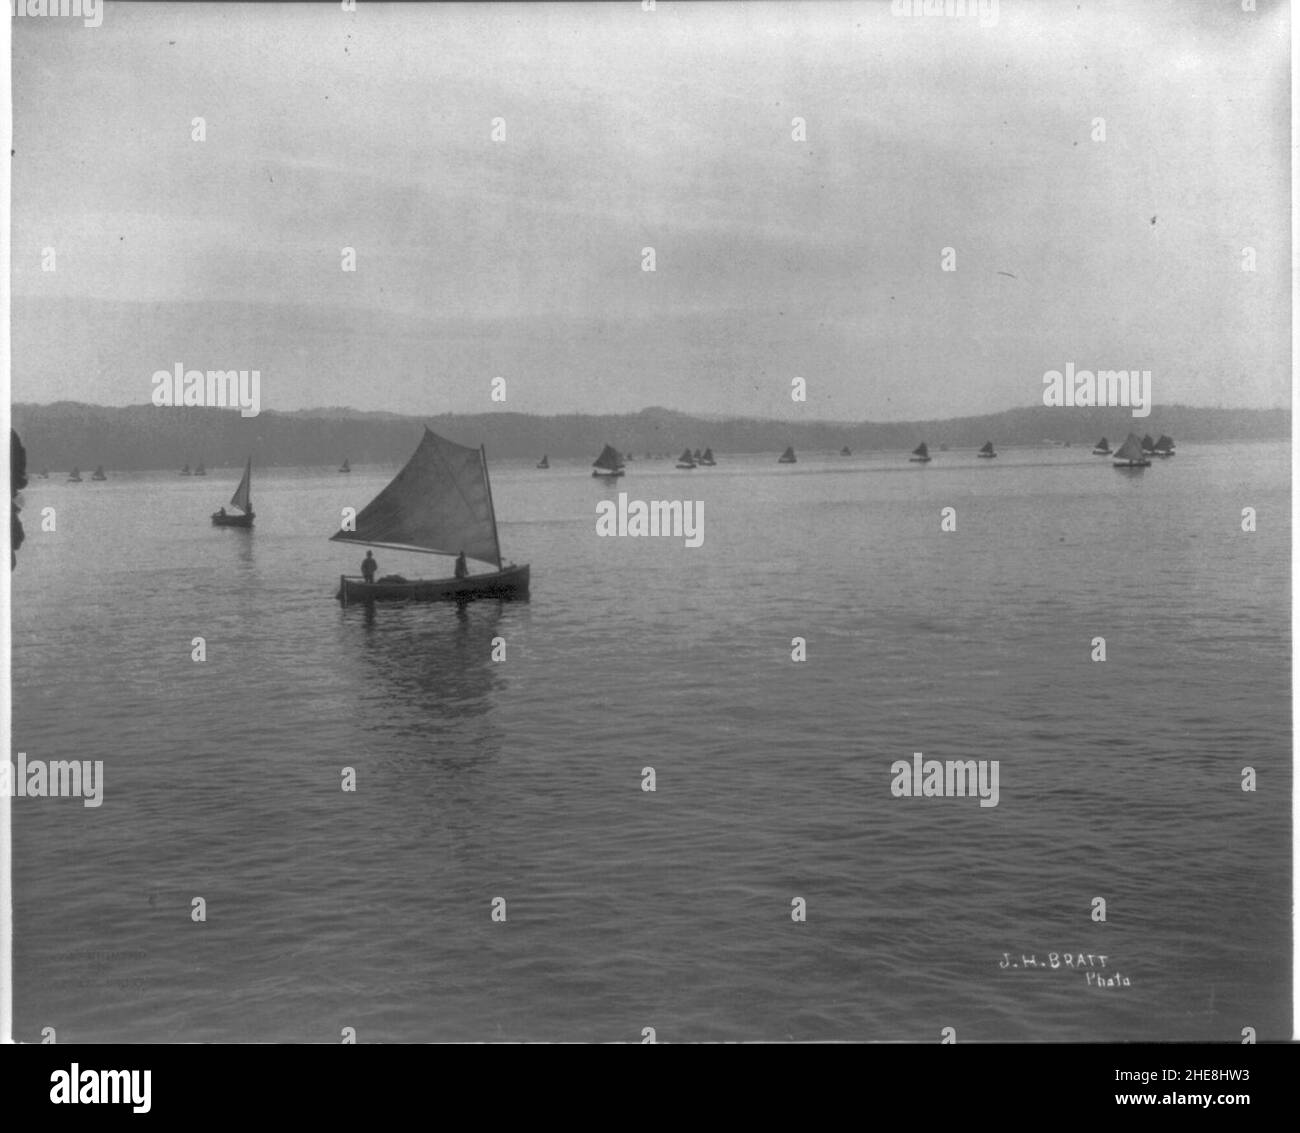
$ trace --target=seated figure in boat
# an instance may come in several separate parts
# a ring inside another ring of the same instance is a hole
[[[468,571],[466,557],[463,550],[458,555],[455,565],[455,578],[462,579],[468,577]]]
[[[364,582],[369,583],[373,583],[377,570],[377,561],[374,559],[372,551],[368,550],[361,566]]]

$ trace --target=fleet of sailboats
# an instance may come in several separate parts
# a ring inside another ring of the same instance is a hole
[[[426,429],[418,448],[392,481],[356,516],[355,530],[340,530],[330,537],[334,541],[409,552],[463,557],[495,568],[490,572],[427,580],[409,580],[400,576],[387,576],[374,581],[342,574],[337,598],[346,606],[357,602],[458,600],[483,597],[528,598],[530,579],[529,565],[503,564],[484,448],[461,446]]]
[[[217,526],[252,528],[255,516],[251,504],[251,455],[247,461],[243,476],[230,502],[232,506],[239,509],[240,514],[230,514],[223,508],[211,516],[212,523]]]

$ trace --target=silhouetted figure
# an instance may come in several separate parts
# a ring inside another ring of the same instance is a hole
[[[467,564],[465,555],[462,549],[457,558],[455,565],[455,577],[458,579],[466,578],[468,574]]]
[[[377,563],[373,556],[372,552],[368,550],[361,566],[363,576],[365,583],[373,583],[377,570]]]
[[[13,497],[27,486],[25,449],[15,430],[11,429],[11,570],[16,568],[16,552],[24,541],[25,535],[19,516],[20,509]]]

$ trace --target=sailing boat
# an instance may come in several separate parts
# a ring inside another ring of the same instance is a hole
[[[192,474],[190,467],[187,462],[179,474],[182,476],[191,476]]]
[[[349,460],[346,457],[342,464],[338,470],[341,473],[346,474],[351,472]]]
[[[978,451],[977,456],[981,458],[996,458],[998,455],[994,449],[993,442],[987,441]]]
[[[913,450],[912,454],[909,458],[909,462],[918,462],[923,463],[931,461],[926,443],[922,442]]]
[[[698,448],[694,450],[693,455],[694,462],[701,462],[702,458],[700,450]]]
[[[1103,436],[1094,447],[1092,451],[1092,455],[1110,455],[1112,450],[1107,438]]]
[[[1173,439],[1166,435],[1162,434],[1158,441],[1154,444],[1153,454],[1160,457],[1171,457],[1175,455]]]
[[[840,452],[840,456],[851,456],[851,451],[848,446],[843,446]]]
[[[678,459],[676,466],[677,469],[688,470],[696,469],[696,464],[694,460],[690,449],[686,449]]]
[[[231,500],[231,505],[239,509],[244,514],[228,514],[224,508],[212,515],[212,523],[217,526],[251,528],[255,517],[251,505],[251,455],[247,462],[244,474]]]
[[[788,446],[778,459],[778,463],[783,464],[792,464],[798,462],[792,446]]]
[[[705,466],[711,467],[716,465],[716,461],[711,448],[706,447],[701,458],[699,463]]]
[[[107,477],[105,473],[102,465],[98,465],[92,475],[92,480],[97,481],[106,481]]]
[[[536,468],[545,470],[550,468],[548,457],[545,453],[543,457],[537,464]]]
[[[1113,455],[1113,467],[1121,469],[1129,469],[1142,468],[1150,466],[1150,461],[1144,453],[1141,441],[1133,433],[1129,433],[1125,441]]]
[[[68,482],[75,482],[79,483],[83,481],[78,468],[74,467],[68,477]]]
[[[194,476],[206,476],[206,470],[202,460],[195,469],[193,473]]]
[[[624,472],[623,460],[618,452],[611,446],[606,444],[593,464],[593,477],[612,479],[622,476]]]
[[[1145,434],[1140,441],[1140,447],[1142,452],[1148,454],[1154,451],[1154,447],[1155,443],[1149,434]]]
[[[419,447],[398,474],[356,517],[354,530],[337,531],[331,540],[412,552],[464,557],[495,566],[491,573],[427,580],[406,580],[397,575],[370,583],[354,576],[341,575],[337,597],[345,606],[357,602],[388,601],[428,601],[485,597],[528,598],[530,566],[503,565],[484,450],[462,446],[437,435],[426,427]]]

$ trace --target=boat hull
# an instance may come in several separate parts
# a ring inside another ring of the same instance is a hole
[[[1150,460],[1144,460],[1140,461],[1119,461],[1113,462],[1113,467],[1119,470],[1140,470],[1150,466]]]
[[[914,456],[909,458],[909,462],[920,463],[927,463],[933,459],[929,457],[918,457]]]
[[[214,513],[211,517],[214,526],[225,527],[252,528],[254,521],[254,514],[239,515]]]
[[[997,453],[977,453],[977,457],[985,459],[996,459],[998,455]]]
[[[498,572],[474,575],[461,579],[414,580],[406,582],[367,582],[355,576],[341,576],[336,599],[347,605],[375,602],[427,602],[447,600],[469,600],[481,598],[524,599],[529,598],[530,566],[525,564],[502,569]]]

